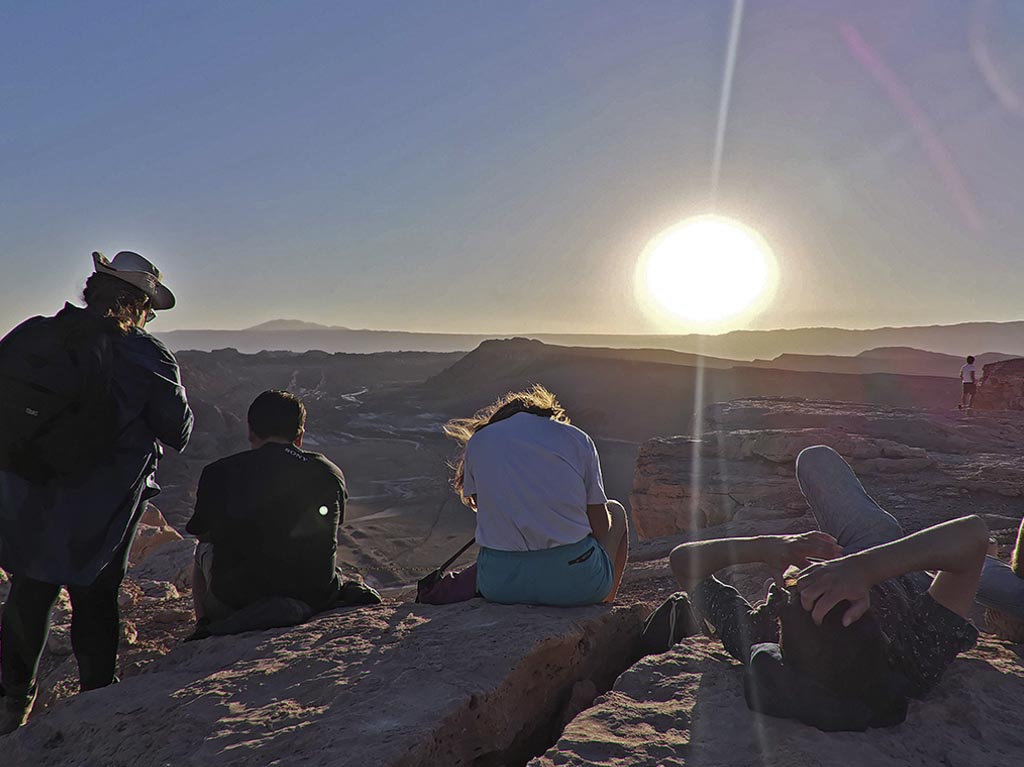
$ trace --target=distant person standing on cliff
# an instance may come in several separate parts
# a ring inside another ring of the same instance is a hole
[[[571,606],[613,601],[625,569],[628,545],[625,507],[605,496],[598,452],[592,438],[571,424],[555,395],[539,385],[529,390],[509,394],[469,418],[451,420],[444,432],[465,447],[456,465],[454,484],[464,503],[477,513],[476,540],[480,547],[477,563],[477,591],[492,602]]]
[[[137,253],[123,251],[110,262],[101,253],[93,253],[94,272],[84,285],[85,309],[68,304],[54,317],[28,319],[0,341],[0,564],[11,576],[11,587],[0,625],[0,668],[2,672],[0,735],[11,732],[26,722],[36,697],[38,664],[48,636],[50,613],[63,585],[67,587],[72,607],[71,638],[83,692],[115,682],[116,656],[120,636],[118,591],[126,569],[128,552],[148,499],[160,492],[153,479],[162,450],[157,441],[181,451],[189,440],[193,421],[174,355],[145,329],[157,310],[171,309],[176,301],[153,264]]]
[[[973,404],[974,397],[976,392],[977,376],[977,370],[974,356],[966,356],[966,365],[963,365],[960,371],[960,377],[962,384],[962,398],[958,409],[970,408]]]

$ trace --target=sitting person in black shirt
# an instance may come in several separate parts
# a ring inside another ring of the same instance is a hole
[[[802,534],[718,539],[679,545],[669,558],[675,576],[689,594],[690,606],[678,596],[669,608],[690,630],[678,633],[675,619],[671,629],[676,635],[697,633],[702,620],[712,625],[729,653],[745,665],[745,695],[750,708],[770,715],[799,720],[823,730],[855,730],[897,724],[906,717],[907,695],[918,697],[934,686],[957,654],[974,646],[978,631],[966,618],[972,606],[987,546],[987,527],[978,516],[967,516],[905,536],[898,522],[869,497],[848,465],[832,448],[818,446],[803,450],[797,460],[797,479],[821,530]],[[768,564],[776,576],[765,601],[752,608],[736,590],[712,576],[725,566],[757,562]],[[791,565],[804,568],[793,577],[784,578],[783,571]]]
[[[198,538],[193,590],[197,621],[201,625],[224,619],[242,609],[271,598],[286,598],[307,605],[309,615],[337,604],[368,604],[381,602],[378,592],[358,582],[341,583],[336,566],[337,535],[347,497],[344,475],[339,468],[321,454],[301,450],[306,414],[302,401],[287,392],[272,390],[260,394],[247,411],[252,449],[217,461],[205,467],[199,482],[194,513],[186,529]]]

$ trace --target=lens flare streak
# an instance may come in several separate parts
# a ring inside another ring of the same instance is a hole
[[[922,144],[928,158],[943,182],[954,203],[971,229],[978,232],[983,228],[980,214],[964,179],[954,161],[952,154],[938,136],[929,119],[915,101],[908,90],[880,56],[850,22],[843,22],[840,26],[840,32],[847,47],[853,56],[880,85],[896,109],[907,121]]]

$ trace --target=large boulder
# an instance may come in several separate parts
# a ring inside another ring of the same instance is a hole
[[[114,767],[142,765],[349,765],[360,767],[521,764],[557,737],[557,726],[588,697],[586,691],[608,689],[619,672],[636,660],[636,640],[649,606],[561,608],[492,605],[479,600],[448,606],[396,604],[326,613],[300,627],[201,640],[181,645],[139,674],[109,688],[81,694],[42,713],[3,743],[4,767]]]
[[[128,575],[137,582],[148,581],[167,582],[179,589],[191,589],[196,546],[198,542],[192,538],[183,539],[179,537],[175,540],[171,540],[149,552],[143,560],[129,569]]]
[[[764,460],[745,460],[721,444],[715,435],[709,435],[703,441],[680,437],[652,439],[643,444],[638,453],[630,501],[632,521],[640,539],[645,540],[718,526],[730,522],[741,508],[754,506],[782,508],[799,514],[805,507],[789,469]]]
[[[978,409],[1009,410],[1024,410],[1024,358],[1017,358],[988,364],[984,366],[980,383],[973,401],[973,407]]]
[[[821,402],[787,398],[757,398],[710,405],[704,415],[705,432],[698,439],[678,437],[649,439],[639,449],[630,500],[633,523],[641,540],[670,536],[691,536],[706,529],[729,524],[752,513],[802,515],[807,509],[794,477],[795,459],[804,448],[821,443],[831,446],[847,460],[883,506],[897,514],[909,530],[963,514],[981,513],[997,533],[1004,536],[1020,522],[1020,509],[1001,499],[1014,499],[1024,494],[1024,457],[1019,450],[1024,441],[1024,414],[1010,413],[965,416],[957,411],[929,411],[849,403]],[[905,515],[897,513],[902,507],[912,512]]]
[[[137,532],[129,553],[129,563],[133,565],[141,563],[147,556],[167,543],[181,540],[182,536],[172,527],[168,523],[156,506],[148,504],[138,526]]]
[[[600,764],[606,767],[819,767],[841,764],[862,767],[902,767],[907,764],[960,766],[1017,767],[1024,752],[1024,738],[1017,715],[1024,695],[1024,671],[1014,653],[993,640],[983,639],[977,648],[956,660],[936,688],[922,701],[912,701],[906,721],[899,726],[858,733],[825,733],[797,722],[758,715],[748,709],[744,701],[741,666],[724,653],[717,641],[697,636],[684,641],[667,654],[647,657],[623,674],[610,692],[572,721],[554,747],[529,763],[531,767],[581,767]]]

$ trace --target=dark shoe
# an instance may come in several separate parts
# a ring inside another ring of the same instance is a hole
[[[37,689],[34,685],[29,694],[21,695],[11,695],[0,688],[0,736],[10,734],[27,722],[36,698]]]
[[[381,595],[373,588],[360,581],[347,581],[342,584],[335,604],[336,606],[347,605],[366,605],[379,604],[383,601]]]
[[[682,639],[702,632],[701,624],[695,615],[686,593],[681,591],[672,595],[650,615],[644,625],[640,639],[640,648],[643,655],[664,653]]]

